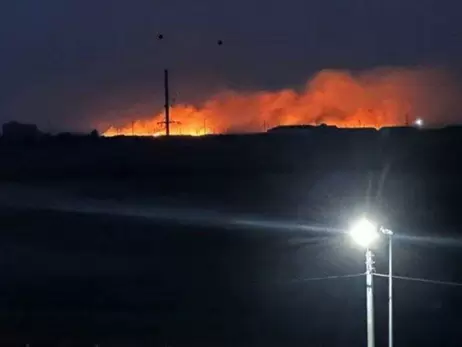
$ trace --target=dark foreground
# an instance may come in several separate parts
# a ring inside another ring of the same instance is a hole
[[[4,208],[1,212],[0,254],[1,266],[0,305],[0,337],[2,345],[87,346],[97,343],[103,346],[278,346],[345,346],[364,345],[365,334],[364,293],[364,278],[306,282],[293,280],[316,276],[363,272],[363,260],[361,251],[353,247],[342,234],[322,238],[318,234],[279,230],[218,228],[181,225],[177,223],[159,223],[150,219],[76,213]],[[461,318],[462,288],[396,282],[396,344],[402,346],[459,345],[458,322]],[[460,262],[462,258],[457,247],[440,248],[425,242],[401,240],[396,249],[396,268],[399,274],[453,279],[460,278],[460,271],[455,267],[448,268],[448,264]],[[386,342],[386,282],[378,278],[376,298],[379,347]],[[380,248],[377,255],[378,270],[384,272],[385,259]]]
[[[153,139],[120,138],[115,139],[60,137],[29,144],[0,143],[0,206],[10,206],[0,209],[0,345],[87,346],[97,344],[104,346],[365,346],[365,289],[363,277],[322,281],[299,281],[306,278],[330,275],[357,274],[364,271],[364,251],[354,247],[342,233],[294,229],[293,224],[345,229],[348,223],[364,212],[396,231],[395,274],[462,282],[461,200],[462,192],[460,159],[462,152],[460,127],[437,130],[396,129],[389,131],[323,129],[313,132],[291,135],[220,136],[197,139],[185,138]],[[459,346],[462,287],[395,281],[395,346]],[[387,300],[386,279],[376,279],[377,347],[386,346]],[[377,272],[386,273],[385,243],[377,245]],[[180,212],[171,206],[180,206],[194,211]],[[273,217],[286,221],[275,226]],[[227,212],[223,214],[209,213],[209,209]]]

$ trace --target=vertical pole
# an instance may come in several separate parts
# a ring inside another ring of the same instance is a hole
[[[389,241],[389,308],[389,316],[388,337],[389,347],[393,347],[393,291],[392,258],[392,234],[388,235]]]
[[[367,321],[367,347],[375,347],[374,321],[374,313],[373,290],[373,270],[374,272],[373,264],[372,253],[368,248],[366,251],[366,299]]]
[[[166,136],[170,136],[170,117],[169,113],[170,111],[169,90],[169,82],[168,69],[164,69],[164,82],[165,102],[165,120],[166,132]]]

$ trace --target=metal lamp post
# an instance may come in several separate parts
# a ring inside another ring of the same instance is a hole
[[[392,261],[393,257],[392,256],[393,252],[392,251],[392,243],[393,233],[391,230],[381,227],[380,230],[383,234],[388,236],[388,255],[389,261],[388,280],[389,284],[388,299],[388,346],[393,347],[393,284],[392,265],[393,265]]]

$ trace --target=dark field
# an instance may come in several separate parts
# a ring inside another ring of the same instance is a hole
[[[303,345],[305,341],[328,341],[329,345],[360,344],[364,336],[364,293],[363,278],[332,280],[325,282],[299,282],[294,280],[329,274],[359,273],[363,271],[363,256],[343,235],[320,238],[318,234],[308,233],[303,238],[299,232],[252,230],[182,226],[177,223],[162,225],[147,219],[32,210],[3,209],[1,213],[1,324],[0,328],[3,344],[84,345],[97,342],[103,345],[147,346],[168,343],[174,345],[243,345]],[[461,294],[460,288],[396,282],[397,343],[411,342],[421,344],[430,340],[423,332],[431,331],[433,336],[443,335],[448,339],[455,339],[457,332],[454,323],[462,318],[459,313]],[[448,279],[460,276],[460,272],[447,264],[461,261],[460,250],[454,247],[445,247],[444,252],[428,243],[402,240],[396,250],[397,273]],[[377,302],[379,338],[384,339],[386,316],[386,282],[377,279]],[[379,271],[384,271],[385,259],[379,249],[377,258]],[[449,314],[455,321],[449,325],[443,323]]]
[[[398,136],[366,130],[314,137],[257,135],[186,139],[92,139],[78,138],[52,139],[33,145],[1,144],[0,227],[0,340],[1,345],[86,346],[97,343],[104,346],[356,346],[365,343],[365,290],[363,277],[323,281],[300,281],[310,277],[363,273],[364,254],[342,232],[354,218],[365,212],[396,231],[395,274],[462,282],[460,267],[462,256],[460,198],[462,190],[459,160],[462,149],[457,130],[448,129],[443,137],[438,130]],[[397,346],[458,346],[462,287],[395,281],[395,336]],[[376,278],[377,347],[386,345],[387,293],[386,280]],[[377,272],[386,273],[386,244],[379,244],[377,250]]]

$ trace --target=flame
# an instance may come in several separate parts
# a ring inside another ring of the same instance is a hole
[[[170,115],[171,122],[170,133],[174,135],[184,135],[199,136],[209,134],[236,132],[256,132],[280,125],[308,124],[313,125],[326,124],[341,127],[379,127],[410,124],[419,117],[425,117],[441,111],[444,100],[436,91],[436,85],[439,89],[446,77],[441,71],[410,69],[380,69],[356,74],[340,71],[326,70],[319,73],[300,91],[285,89],[277,91],[258,91],[254,92],[226,91],[215,94],[199,106],[189,105],[177,105],[171,108]],[[157,136],[165,134],[165,125],[163,111],[137,120],[128,122],[121,127],[111,127],[102,133],[106,136],[125,135],[150,136]]]
[[[176,135],[200,136],[214,133],[214,131],[219,130],[211,127],[212,124],[207,125],[207,118],[204,117],[203,112],[193,106],[185,105],[170,108],[170,134]],[[115,127],[113,126],[103,133],[104,136],[132,135],[137,136],[160,136],[165,134],[165,126],[164,113],[162,112],[149,119],[132,121],[132,122],[120,128]]]

